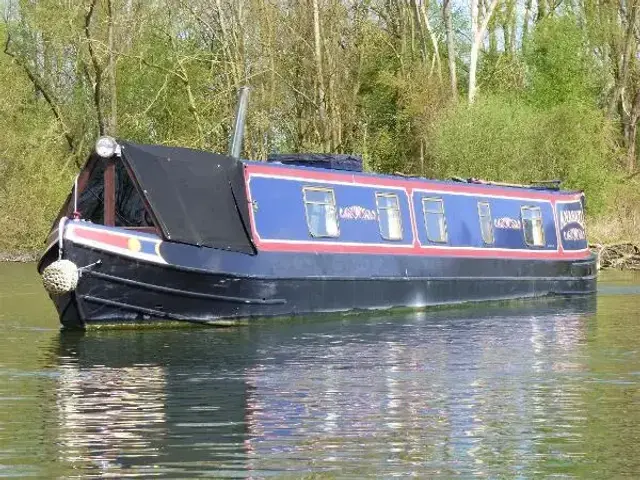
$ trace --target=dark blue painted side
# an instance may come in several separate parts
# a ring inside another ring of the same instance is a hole
[[[256,230],[262,240],[308,241],[313,239],[307,227],[303,197],[304,186],[333,188],[335,195],[340,234],[337,238],[325,237],[317,239],[326,242],[350,242],[364,244],[388,244],[411,245],[413,240],[409,202],[405,190],[365,185],[360,186],[331,183],[306,182],[298,179],[271,178],[252,175],[249,182],[249,188],[254,205],[254,215]],[[556,250],[558,241],[552,204],[546,200],[533,200],[421,191],[414,191],[412,200],[419,242],[423,245],[442,245],[428,240],[423,210],[422,199],[427,197],[443,199],[448,233],[447,246],[548,250]],[[398,195],[402,219],[403,237],[402,241],[389,241],[381,237],[377,219],[349,219],[346,210],[353,205],[376,212],[376,193],[389,193]],[[525,242],[522,227],[521,210],[523,206],[540,207],[544,224],[545,247],[530,247]],[[481,233],[478,206],[479,201],[490,205],[495,242],[490,245],[484,243]]]
[[[165,318],[196,322],[224,318],[301,314],[403,306],[415,307],[447,303],[532,297],[553,294],[585,294],[595,292],[595,262],[593,257],[583,262],[432,257],[419,264],[426,276],[411,278],[395,275],[391,278],[381,278],[371,273],[376,265],[365,261],[360,265],[365,275],[355,279],[350,270],[347,277],[308,275],[296,278],[289,273],[300,268],[301,260],[315,264],[315,273],[335,269],[336,255],[326,254],[310,255],[266,256],[279,274],[272,278],[249,276],[238,277],[226,272],[203,272],[154,263],[136,262],[121,256],[69,243],[65,247],[65,257],[79,265],[94,264],[99,258],[104,266],[87,271],[74,294],[54,298],[62,323],[71,327],[82,327],[83,323],[142,321],[154,318]],[[213,256],[229,254],[229,258],[240,258],[241,253],[217,251],[207,248]],[[352,255],[345,255],[338,262],[353,269]],[[398,256],[388,262],[417,263],[404,256]],[[260,255],[243,257],[257,260],[264,255]]]
[[[338,238],[322,237],[317,240],[333,242],[354,242],[366,244],[385,244],[412,245],[413,239],[408,198],[404,189],[308,182],[298,180],[269,178],[252,176],[249,183],[251,195],[254,205],[254,215],[257,231],[261,239],[284,240],[308,240],[313,239],[309,232],[306,220],[303,192],[303,187],[327,187],[334,189],[340,233]],[[401,241],[390,241],[382,238],[377,218],[376,193],[397,194],[399,201],[402,221],[403,237]],[[352,206],[362,207],[375,213],[375,218],[350,219],[347,209]]]
[[[459,247],[477,247],[523,249],[531,248],[525,243],[522,227],[521,210],[522,206],[540,207],[544,224],[545,240],[545,248],[537,247],[536,250],[557,250],[557,239],[552,205],[549,201],[537,200],[524,200],[493,197],[485,197],[446,193],[413,191],[413,203],[416,214],[417,229],[419,240],[422,245],[438,245],[428,240],[425,225],[422,202],[422,198],[439,198],[443,199],[449,237],[448,245]],[[482,238],[478,210],[478,202],[486,202],[490,206],[495,242],[491,245],[485,244]],[[504,228],[508,225],[519,227],[517,228]],[[505,221],[506,218],[512,222]]]

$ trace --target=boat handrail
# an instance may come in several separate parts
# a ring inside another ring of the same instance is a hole
[[[472,178],[465,179],[461,177],[451,177],[452,181],[467,183],[487,185],[507,187],[520,188],[550,190],[560,190],[562,180],[557,179],[553,180],[549,180],[535,181],[530,184],[518,184],[514,183],[490,181],[471,177]]]

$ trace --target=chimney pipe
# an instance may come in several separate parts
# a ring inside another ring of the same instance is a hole
[[[238,96],[238,100],[232,134],[229,147],[229,155],[236,158],[239,158],[241,153],[244,134],[245,123],[248,103],[249,87],[244,86],[239,89]]]

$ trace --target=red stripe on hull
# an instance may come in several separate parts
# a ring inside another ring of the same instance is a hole
[[[442,248],[417,247],[413,246],[401,247],[389,247],[374,245],[313,244],[305,243],[271,242],[256,242],[258,249],[262,251],[285,252],[361,254],[412,255],[430,257],[456,257],[510,259],[548,260],[581,260],[589,258],[591,254],[588,250],[574,252],[570,251],[559,252],[555,251],[521,251],[515,250],[511,251],[486,248],[470,249],[452,247]]]

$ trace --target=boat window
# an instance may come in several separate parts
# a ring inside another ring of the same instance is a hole
[[[523,206],[521,209],[521,214],[524,237],[526,244],[532,246],[544,246],[544,232],[541,211],[540,207],[535,207]]]
[[[314,237],[338,237],[339,231],[336,208],[335,195],[332,188],[303,187],[303,193],[307,223],[310,234]]]
[[[428,240],[433,242],[446,243],[447,239],[446,218],[445,220],[443,200],[440,198],[423,198],[422,200],[424,217]]]
[[[486,244],[493,244],[495,240],[494,235],[490,206],[488,202],[478,202],[478,211],[480,226],[483,242]]]
[[[395,194],[376,193],[376,202],[378,213],[378,219],[380,231],[382,238],[388,240],[402,240],[403,236],[398,196]]]
[[[122,161],[116,162],[116,181],[115,204],[115,225],[123,227],[144,227],[153,226],[153,222],[147,212],[142,198],[131,179]]]
[[[125,166],[121,161],[116,161],[115,166],[115,226],[122,227],[153,227],[154,223],[146,208],[143,200],[130,177]],[[79,194],[78,203],[78,209],[82,218],[101,225],[105,225],[105,181],[104,181],[106,162],[98,161],[92,169],[86,184]]]

